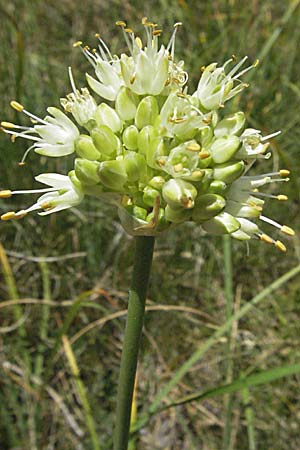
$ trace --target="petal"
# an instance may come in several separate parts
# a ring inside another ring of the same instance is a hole
[[[88,74],[86,74],[87,81],[91,89],[95,92],[100,96],[108,100],[113,101],[115,100],[118,92],[111,86],[106,86],[98,81],[96,80]]]
[[[68,176],[63,175],[55,173],[45,173],[39,175],[35,177],[35,180],[39,182],[58,189],[65,189],[63,188],[69,189],[73,186],[71,181]]]
[[[71,154],[74,152],[74,147],[73,143],[71,144],[66,144],[62,145],[58,144],[57,145],[42,143],[37,146],[34,149],[35,152],[41,155],[53,157],[57,157],[64,156]]]

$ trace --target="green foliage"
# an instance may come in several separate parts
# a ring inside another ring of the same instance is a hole
[[[13,448],[36,449],[59,448],[67,450],[92,448],[86,411],[91,411],[102,449],[109,449],[126,304],[132,261],[132,240],[125,235],[110,207],[93,198],[80,209],[45,218],[32,215],[22,221],[1,224],[1,242],[6,251],[10,268],[1,261],[0,299],[4,302],[11,300],[15,302],[1,304],[0,415],[0,448],[4,450]],[[266,134],[282,129],[281,135],[272,144],[274,170],[284,167],[292,171],[291,182],[283,185],[282,192],[290,197],[289,205],[269,202],[267,208],[284,224],[287,220],[297,230],[300,224],[298,211],[299,193],[299,81],[300,1],[216,0],[212,2],[149,0],[141,11],[140,2],[70,1],[14,0],[1,5],[0,96],[1,120],[15,121],[15,111],[9,108],[9,101],[15,99],[42,116],[49,105],[58,106],[58,99],[70,91],[66,66],[71,64],[78,86],[85,85],[84,74],[89,65],[71,43],[78,40],[94,45],[94,33],[99,31],[114,50],[120,49],[120,32],[113,23],[122,18],[135,28],[144,14],[163,27],[166,43],[174,22],[183,21],[176,44],[177,56],[185,60],[194,88],[199,77],[200,67],[214,61],[223,62],[235,53],[239,58],[246,54],[252,62],[260,55],[261,63],[251,76],[250,88],[232,101],[232,110],[243,108],[250,127],[263,129]],[[220,238],[206,238],[195,225],[187,224],[159,238],[156,244],[139,374],[137,419],[144,414],[161,389],[184,363],[225,321],[222,242]],[[230,353],[233,363],[233,380],[272,369],[299,363],[299,277],[295,277],[242,318],[232,331],[234,343]],[[299,449],[299,375],[295,375],[253,388],[249,385],[246,403],[245,394],[233,393],[232,449],[244,450],[256,448],[248,443],[247,430],[255,428],[257,448]],[[221,449],[224,424],[223,397],[212,397],[166,410],[153,418],[137,440],[136,449]],[[242,243],[233,243],[233,277],[234,307],[237,311],[259,292],[298,263],[300,254],[298,237],[287,242],[288,253],[284,255],[258,242],[251,243],[250,256]],[[46,171],[65,172],[71,167],[69,157],[54,160],[39,158],[30,153],[24,168],[17,165],[27,146],[21,140],[12,145],[6,136],[0,135],[0,188],[31,188],[33,175]],[[226,340],[223,335],[168,394],[168,404],[197,391],[204,392],[226,384]],[[67,335],[80,371],[80,383],[74,377],[60,338]],[[0,201],[1,211],[17,208],[8,199]],[[23,196],[18,207],[29,204]],[[226,111],[231,112],[231,103],[227,102]],[[252,408],[249,420],[249,398]]]

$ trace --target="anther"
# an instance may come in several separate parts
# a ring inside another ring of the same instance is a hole
[[[100,38],[100,34],[99,33],[95,33],[95,35],[94,36],[99,39]]]
[[[285,195],[279,194],[281,195],[277,195],[277,199],[280,201],[284,201],[288,200],[288,197]]]
[[[130,80],[130,84],[133,84],[136,78],[136,73],[135,73],[131,76]]]
[[[154,30],[152,34],[154,35],[152,36],[160,36],[163,31],[164,30]]]
[[[294,236],[295,234],[294,230],[291,228],[285,225],[282,226],[280,231],[290,236]]]
[[[14,129],[15,127],[16,126],[12,123],[3,121],[2,123],[1,121],[1,126],[5,128],[7,128]]]
[[[199,144],[195,142],[193,143],[191,143],[186,146],[186,149],[193,152],[198,152],[200,149],[201,148]]]
[[[10,190],[3,190],[1,191],[0,192],[0,198],[8,198],[12,196],[12,191]]]
[[[41,203],[41,208],[45,210],[51,209],[53,206],[50,204],[52,203],[46,202],[42,204]]]
[[[182,171],[183,167],[184,166],[180,163],[179,163],[175,165],[174,166],[174,171],[177,173],[181,171]]]
[[[130,28],[126,28],[123,30],[127,33],[133,33],[133,30]]]
[[[122,28],[126,27],[126,22],[122,21],[117,21],[114,23],[118,26],[122,27]]]
[[[18,167],[19,165],[21,167],[26,165],[26,162],[24,161],[22,161],[18,163]]]
[[[261,240],[266,243],[270,244],[274,244],[274,240],[269,236],[266,234],[261,234],[260,237]]]
[[[201,72],[204,72],[206,68],[205,66],[201,66],[200,69]]]
[[[276,248],[277,248],[283,252],[287,252],[285,251],[287,250],[284,244],[280,241],[276,241],[275,244]]]
[[[210,153],[207,151],[203,151],[199,153],[200,160],[201,159],[205,159],[210,156]]]
[[[148,20],[148,18],[147,17],[143,17],[141,21],[142,24],[145,25],[147,24]]]
[[[13,101],[10,102],[10,106],[14,109],[19,112],[21,112],[25,109],[24,108],[19,102],[13,100]]]
[[[282,169],[279,171],[279,175],[282,177],[286,177],[289,176],[290,172],[290,171],[286,169]]]
[[[259,59],[256,59],[253,65],[253,69],[254,68],[258,66],[260,62]]]
[[[181,199],[181,202],[183,206],[185,209],[189,209],[193,208],[194,204],[193,200],[189,197],[185,197]]]
[[[10,220],[14,218],[15,218],[15,212],[13,211],[9,211],[11,212],[8,212],[4,214],[2,214],[0,218],[1,218],[1,220],[5,221]]]
[[[178,27],[182,26],[182,22],[178,22],[174,24],[174,28],[178,28]]]
[[[73,43],[73,46],[74,48],[81,47],[82,43],[82,41],[75,41],[77,42]]]

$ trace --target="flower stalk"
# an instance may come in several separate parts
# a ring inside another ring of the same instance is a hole
[[[119,379],[117,401],[115,432],[114,433],[114,450],[127,450],[129,437],[130,422],[133,394],[136,372],[139,348],[144,318],[145,305],[148,283],[151,267],[155,238],[152,236],[135,236],[135,255],[133,272],[131,286],[129,293],[128,310],[123,346]]]

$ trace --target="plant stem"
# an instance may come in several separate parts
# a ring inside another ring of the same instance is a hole
[[[128,444],[132,401],[137,363],[139,349],[144,317],[146,295],[152,260],[155,238],[147,236],[137,236],[135,239],[135,255],[133,272],[131,286],[129,293],[128,310],[122,354],[118,388],[116,416],[116,423],[114,437],[114,450],[127,450]]]

